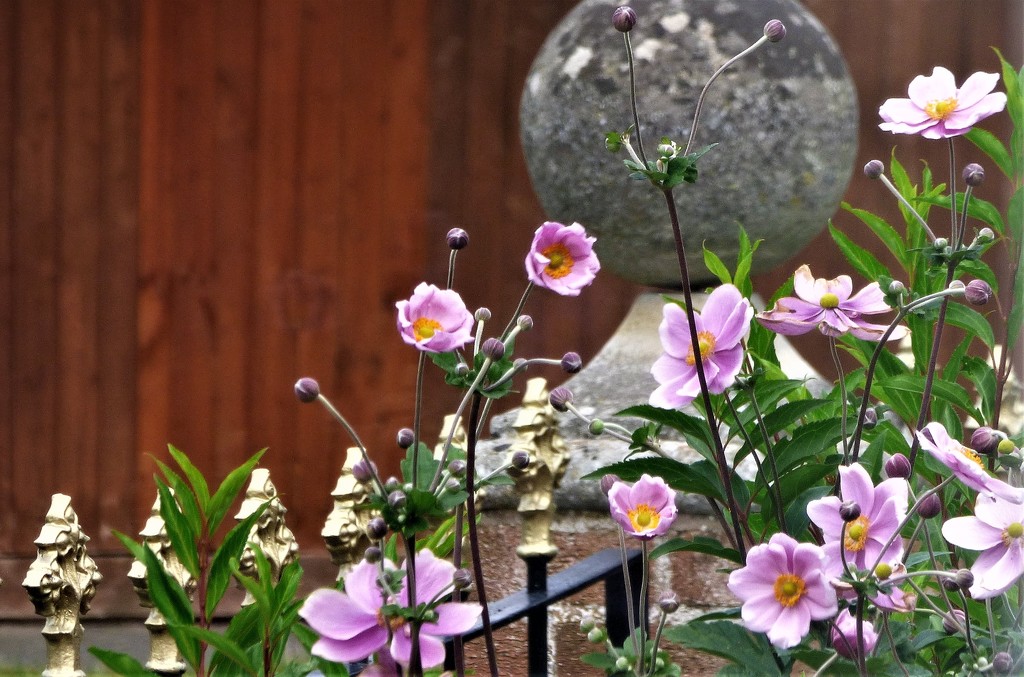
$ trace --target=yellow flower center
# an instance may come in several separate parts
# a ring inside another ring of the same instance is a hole
[[[866,516],[862,515],[849,523],[846,529],[844,543],[846,551],[856,552],[861,551],[865,546],[867,540],[869,529],[869,521]]]
[[[389,627],[393,634],[402,627],[407,621],[401,616],[395,616],[385,617],[380,609],[376,613],[377,619],[377,624],[381,627]]]
[[[1016,522],[1009,525],[1002,533],[1002,540],[1005,546],[1010,546],[1013,541],[1024,535],[1024,526],[1020,522]]]
[[[659,524],[661,517],[658,511],[648,504],[641,503],[627,513],[634,531],[639,532],[649,531],[655,529]]]
[[[561,278],[569,274],[572,270],[574,265],[574,261],[568,249],[564,244],[556,243],[544,249],[541,253],[550,260],[545,268],[545,272],[551,277],[556,279]]]
[[[962,446],[961,445],[960,451],[962,455],[984,468],[984,464],[982,458],[977,452],[972,449]]]
[[[698,345],[702,361],[708,357],[714,349],[716,344],[716,337],[710,331],[703,331],[698,333]],[[687,356],[685,360],[688,365],[695,365],[695,357],[692,345],[691,345]]]
[[[956,109],[958,102],[954,96],[943,100],[934,100],[927,103],[924,109],[926,113],[931,119],[939,121],[947,119]]]
[[[839,307],[839,300],[836,294],[832,293],[824,293],[820,300],[820,307],[827,309],[833,309]]]
[[[413,324],[413,328],[414,336],[417,342],[427,340],[433,337],[438,330],[442,329],[442,325],[435,320],[428,318],[418,318]]]
[[[799,576],[792,574],[781,574],[777,579],[773,588],[775,597],[782,606],[787,607],[791,607],[797,603],[804,593],[805,589],[805,582]]]

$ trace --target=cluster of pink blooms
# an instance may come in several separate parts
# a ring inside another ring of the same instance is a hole
[[[583,226],[575,222],[568,226],[555,222],[545,222],[536,231],[526,262],[526,272],[531,284],[548,289],[564,296],[577,296],[584,287],[591,284],[600,269],[599,261],[593,249],[595,238],[587,236]],[[403,341],[425,352],[442,353],[457,350],[473,340],[472,330],[474,318],[457,292],[449,289],[443,290],[431,284],[421,283],[416,288],[412,297],[396,304],[398,312],[397,327]]]

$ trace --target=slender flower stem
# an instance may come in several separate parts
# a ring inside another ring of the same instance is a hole
[[[824,674],[828,667],[830,667],[832,663],[836,661],[839,656],[837,652],[831,655],[819,668],[814,674],[813,677],[819,677]]]
[[[462,554],[465,504],[459,504],[455,510],[454,535],[452,558],[453,564],[457,570],[462,568]],[[464,646],[462,635],[454,635],[453,640],[453,656],[458,677],[465,677],[465,667]],[[465,593],[461,590],[457,590],[453,596],[455,602],[461,602],[465,600]]]
[[[637,674],[642,675],[644,674],[646,640],[648,627],[647,593],[650,575],[649,544],[647,540],[642,540],[641,544],[642,558],[641,585],[639,603],[640,608],[638,622],[639,633],[638,642],[640,649],[638,656],[638,669]]]
[[[628,65],[630,85],[630,98],[632,113],[634,121],[634,127],[641,163],[646,169],[647,165],[647,160],[643,146],[637,104],[635,77],[634,58],[628,31],[623,33]]]
[[[849,465],[850,459],[850,448],[847,434],[848,400],[845,380],[841,362],[836,343],[835,337],[830,335],[828,338],[828,344],[833,361],[836,368],[841,399],[841,434],[843,450],[843,461],[844,465]]]
[[[535,285],[531,280],[527,285],[527,286],[520,300],[507,325],[503,331],[500,337],[502,341],[507,341],[509,333],[516,324],[518,319],[522,312],[531,292]]]
[[[930,241],[934,241],[936,236],[927,223],[920,214],[906,199],[883,173],[879,178],[883,184],[898,201],[915,219],[922,227],[926,233]]]
[[[909,673],[898,654],[896,647],[896,643],[891,631],[889,624],[889,618],[888,614],[883,614],[882,619],[882,626],[890,645],[890,650],[894,660],[903,673],[905,677],[910,677]]]
[[[422,401],[423,379],[425,370],[426,354],[424,351],[420,351],[417,366],[414,406],[413,439],[413,454],[412,485],[418,488],[418,466],[420,433],[422,412]]]
[[[363,460],[371,471],[374,481],[382,495],[386,495],[383,484],[377,473],[373,471],[374,466],[370,460],[368,453],[365,447],[354,429],[343,416],[326,397],[320,394],[317,399],[343,427],[349,435],[354,443],[360,451]]]
[[[624,530],[619,526],[618,531],[622,568],[627,605],[627,621],[630,637],[634,647],[634,654],[640,657],[640,649],[637,638],[637,625],[638,621],[633,603],[632,586],[628,565],[628,555],[626,545]]]
[[[953,244],[954,250],[958,250],[962,247],[966,232],[968,213],[968,209],[973,192],[973,187],[969,185],[965,188],[964,198],[958,230],[958,240]],[[955,202],[955,196],[953,196],[950,201]]]
[[[734,63],[743,57],[755,50],[769,40],[766,36],[762,36],[746,49],[731,58],[716,71],[707,82],[701,92],[695,107],[695,111],[689,135],[683,155],[687,155],[690,151],[696,132],[705,97],[711,85],[717,78],[720,75]]]
[[[741,528],[739,510],[732,487],[730,470],[719,431],[707,383],[696,325],[685,251],[677,209],[671,189],[665,189],[664,193],[672,225],[689,329],[695,369],[697,374],[708,425],[715,443],[716,460],[741,557],[745,560],[746,549]]]
[[[453,424],[450,429],[444,445],[441,458],[430,485],[430,491],[434,493],[439,485],[442,473],[447,465],[447,460],[452,441],[454,437],[458,422],[471,398],[477,393],[477,389],[483,381],[490,366],[491,362],[490,358],[485,358],[478,373],[476,378],[464,395],[453,417]]]
[[[415,554],[416,550],[415,541],[415,534],[402,536],[406,553],[406,574],[408,601],[411,606],[417,606]],[[419,642],[420,628],[420,621],[417,617],[410,621],[411,638],[411,649],[409,669],[410,675],[417,677],[421,676],[423,672]]]
[[[766,430],[762,426],[761,433],[768,447],[766,455],[772,459],[772,467],[773,475],[770,479],[765,472],[761,461],[757,454],[755,445],[740,421],[739,414],[731,397],[726,392],[726,400],[729,408],[736,422],[741,435],[751,450],[751,456],[754,460],[759,474],[764,480],[767,491],[773,494],[773,502],[776,508],[776,518],[782,531],[788,534],[785,522],[781,491],[777,469],[775,465],[769,437]]]
[[[455,266],[456,255],[458,250],[452,249],[450,253],[448,268],[446,285],[447,289],[453,289]]]
[[[485,589],[485,583],[480,553],[475,500],[475,489],[474,485],[477,438],[477,428],[482,396],[471,389],[473,393],[467,428],[466,488],[468,495],[466,503],[466,514],[469,531],[469,538],[474,576],[479,602],[483,608],[481,617],[489,668],[491,677],[498,677],[496,653]]]
[[[660,615],[658,625],[655,632],[652,644],[651,661],[647,674],[648,677],[653,677],[656,670],[657,656],[663,630],[666,624],[668,614],[663,611]]]
[[[773,444],[765,423],[753,387],[749,391],[751,405],[753,408],[758,426],[766,446],[766,455],[769,461],[775,486],[777,493],[777,499],[781,508],[783,501],[781,490],[780,476],[776,460]],[[787,528],[784,521],[780,522],[782,530],[788,534]]]
[[[923,501],[929,496],[937,493],[956,477],[952,475],[934,487],[923,493],[915,502],[908,511],[906,515],[883,545],[874,563],[871,568],[871,572],[875,570],[881,562],[884,555],[890,546],[899,536],[903,529],[915,515]],[[924,529],[927,535],[927,528]]]
[[[991,645],[994,653],[997,643],[994,617],[993,615],[991,598],[987,598],[985,601],[986,614],[987,618]]]
[[[856,636],[857,645],[855,654],[858,670],[860,677],[868,677],[866,666],[866,654],[863,629],[864,618],[865,596],[861,592],[857,597]]]
[[[949,183],[951,226],[951,231],[950,242],[954,244],[954,248],[959,240],[958,235],[958,224],[956,199],[956,166],[954,140],[952,136],[947,139],[949,162],[950,179]]]

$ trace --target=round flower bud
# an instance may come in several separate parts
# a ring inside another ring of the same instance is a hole
[[[764,34],[770,42],[777,43],[786,37],[786,28],[782,21],[776,19],[772,19],[767,22],[764,27]]]
[[[678,599],[675,594],[670,594],[659,600],[658,605],[661,611],[667,614],[670,614],[678,610],[680,605]]]
[[[588,429],[591,434],[596,436],[600,435],[604,432],[605,426],[604,422],[599,419],[595,419],[590,422]]]
[[[457,479],[453,478],[449,478],[445,484],[445,489],[450,492],[454,493],[460,490],[462,485]]]
[[[613,474],[604,474],[600,481],[601,492],[607,495],[615,484],[621,481],[617,475]]]
[[[629,670],[630,666],[630,662],[628,658],[624,656],[621,656],[616,659],[615,666],[616,670],[620,672],[624,672]]]
[[[381,549],[376,546],[368,546],[364,552],[364,559],[371,563],[376,563],[381,561],[383,555]]]
[[[875,568],[874,573],[877,579],[885,581],[892,575],[892,565],[881,561]]]
[[[457,459],[452,461],[448,464],[448,472],[454,477],[464,477],[466,473],[466,462],[462,460]]]
[[[864,412],[863,426],[865,430],[870,430],[876,427],[878,422],[878,415],[875,409],[869,408]]]
[[[870,179],[877,179],[881,177],[884,172],[884,165],[880,160],[874,159],[864,165],[863,171],[866,177]]]
[[[390,492],[388,493],[398,490],[401,486],[401,484],[397,478],[392,476],[385,481],[384,485],[385,491]]]
[[[528,331],[532,329],[534,325],[534,322],[531,316],[527,315],[521,315],[517,321],[517,325],[521,331]]]
[[[568,404],[573,403],[573,394],[568,388],[562,387],[556,387],[549,393],[549,402],[556,411],[563,412],[568,411]]]
[[[949,290],[960,293],[966,293],[966,285],[962,281],[958,280],[953,280],[948,287]]]
[[[934,493],[930,493],[921,500],[918,505],[917,511],[920,516],[925,519],[929,519],[940,514],[942,507],[942,502],[938,495]]]
[[[966,618],[964,612],[959,609],[953,609],[950,614],[943,617],[942,626],[945,632],[949,634],[956,634],[966,623]]]
[[[905,294],[907,290],[906,289],[905,284],[898,280],[895,280],[890,283],[889,288],[889,293],[897,295],[901,295]]]
[[[488,338],[483,343],[481,347],[481,352],[488,358],[494,361],[500,360],[505,355],[505,345],[498,338]]]
[[[318,382],[312,378],[306,377],[299,379],[294,386],[294,393],[301,402],[308,403],[317,400],[320,395],[320,388]]]
[[[596,627],[587,632],[587,641],[594,644],[601,644],[607,639],[607,635],[603,629]]]
[[[377,472],[377,468],[375,464],[371,462],[369,464],[365,459],[361,459],[355,463],[352,469],[352,475],[359,483],[369,483]]]
[[[1007,438],[1000,441],[997,446],[997,450],[999,454],[1007,454],[1012,453],[1016,451],[1016,447],[1013,441]]]
[[[465,363],[461,362],[455,366],[455,371],[456,375],[461,376],[467,375],[470,371],[470,367]]]
[[[978,232],[977,238],[978,242],[982,244],[986,244],[993,241],[995,237],[994,233],[991,228],[985,227]]]
[[[854,501],[844,501],[839,508],[840,515],[844,522],[852,522],[860,517],[861,511],[859,504]]]
[[[387,499],[389,506],[395,509],[399,509],[405,505],[407,501],[407,497],[404,491],[396,490],[398,491],[393,491],[388,495]]]
[[[464,590],[469,588],[473,582],[473,577],[470,571],[465,568],[458,568],[453,575],[453,584],[456,590]]]
[[[625,33],[629,32],[636,25],[638,18],[636,13],[630,6],[620,6],[613,11],[612,18],[612,24],[617,31]]]
[[[963,168],[962,178],[968,186],[975,187],[980,185],[984,182],[985,176],[985,172],[983,167],[976,163],[970,163]]]
[[[413,430],[409,428],[403,428],[398,431],[396,439],[398,447],[402,449],[408,449],[414,443],[415,437]]]
[[[1014,663],[1012,656],[1006,652],[999,652],[994,655],[992,661],[993,670],[997,674],[1010,674]]]
[[[967,301],[973,305],[979,306],[987,304],[992,298],[993,292],[989,284],[983,280],[977,279],[973,279],[966,285],[965,294]]]
[[[961,568],[956,573],[956,583],[961,590],[967,591],[974,583],[974,575],[969,569]]]
[[[949,244],[947,238],[936,238],[932,244],[935,250],[942,250]]]
[[[989,454],[996,452],[1000,443],[1004,438],[1000,433],[988,426],[982,426],[973,432],[971,438],[971,447],[975,450],[982,453]]]
[[[487,307],[482,307],[477,309],[474,315],[475,320],[479,322],[485,322],[490,320],[492,316],[491,312]]]
[[[588,633],[596,627],[596,622],[593,616],[589,614],[584,614],[580,621],[580,632]]]
[[[912,472],[912,468],[908,458],[904,455],[900,453],[895,453],[885,463],[884,468],[888,478],[901,478],[905,479],[909,478]]]
[[[575,352],[568,352],[561,358],[561,366],[564,371],[571,374],[578,373],[582,368],[582,360],[579,354]]]
[[[456,251],[462,249],[468,245],[469,235],[463,228],[453,228],[448,231],[446,238],[449,248]]]
[[[531,458],[528,452],[521,450],[519,450],[512,453],[510,460],[510,464],[514,469],[523,470],[529,466]]]
[[[385,537],[389,531],[386,523],[383,518],[378,516],[371,519],[368,523],[366,529],[366,533],[371,540],[379,540]]]

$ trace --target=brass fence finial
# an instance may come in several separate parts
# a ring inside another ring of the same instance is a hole
[[[98,583],[102,578],[93,559],[87,554],[86,543],[90,540],[81,530],[69,496],[55,493],[39,536],[35,541],[37,556],[31,565],[22,584],[25,588],[38,614],[46,619],[42,633],[47,643],[47,668],[42,673],[44,677],[85,677],[80,661],[80,646],[83,633],[80,616],[87,613]]]
[[[251,530],[248,538],[249,544],[244,549],[239,561],[239,570],[244,574],[251,577],[257,576],[253,547],[254,543],[267,559],[275,582],[280,578],[281,570],[297,558],[298,546],[293,534],[285,523],[286,509],[281,502],[276,489],[270,478],[269,470],[265,468],[256,468],[252,472],[249,486],[246,491],[242,505],[235,519],[240,521],[251,515],[265,503],[268,505]],[[251,605],[254,600],[247,590],[242,606]]]
[[[358,447],[352,447],[347,450],[346,459],[335,488],[332,492],[334,507],[328,516],[321,532],[333,563],[339,567],[338,580],[342,578],[354,564],[361,560],[365,549],[371,544],[365,530],[371,516],[370,511],[356,508],[370,500],[366,486],[354,478],[352,468],[363,457]]]
[[[452,435],[451,446],[464,450],[468,445],[468,440],[466,431],[461,421],[461,417],[451,414],[444,417],[443,423],[438,442],[434,449],[433,455],[436,460],[440,460],[443,456],[445,444],[454,426],[455,433]]]
[[[134,559],[128,574],[142,607],[151,609],[145,625],[150,634],[150,655],[145,667],[162,676],[171,677],[183,674],[187,667],[181,657],[174,639],[167,631],[166,619],[154,606],[149,595],[146,564]],[[166,529],[166,525],[160,513],[160,499],[158,494],[144,527],[139,533],[145,546],[149,547],[171,577],[176,580],[190,596],[195,589],[196,583],[173,549]]]
[[[508,452],[509,458],[516,452],[525,450],[530,456],[530,464],[523,470],[509,470],[521,497],[518,509],[523,519],[521,544],[516,550],[520,557],[542,556],[554,557],[558,550],[551,540],[550,531],[555,509],[553,492],[560,482],[569,460],[566,443],[558,431],[556,415],[549,403],[545,378],[534,378],[527,381],[522,404],[513,426],[517,435]]]

